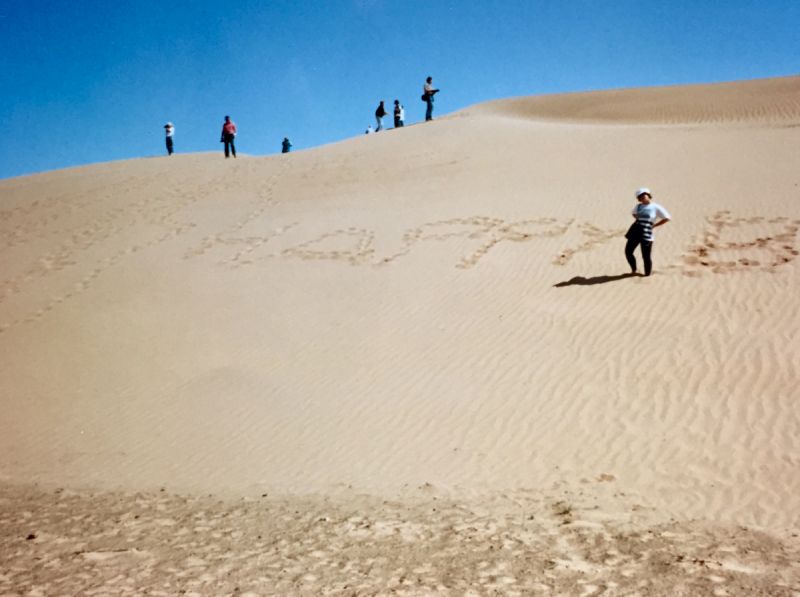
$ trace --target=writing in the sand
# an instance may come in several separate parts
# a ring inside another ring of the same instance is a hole
[[[459,238],[471,243],[470,251],[456,262],[455,267],[461,269],[473,268],[494,248],[503,242],[522,243],[538,240],[562,238],[570,244],[553,256],[553,265],[565,266],[578,254],[592,251],[612,241],[622,239],[625,229],[603,228],[588,222],[542,218],[511,222],[483,215],[430,222],[404,231],[399,248],[382,256],[376,253],[376,232],[362,228],[339,229],[317,235],[276,252],[267,250],[273,240],[299,225],[293,224],[274,231],[266,236],[219,235],[204,239],[200,246],[186,253],[187,258],[203,254],[218,245],[237,246],[238,250],[220,262],[235,267],[250,265],[262,259],[284,257],[311,260],[340,260],[355,265],[385,266],[411,254],[421,243],[440,242]],[[665,264],[664,271],[679,269],[691,276],[705,269],[718,273],[757,268],[770,269],[789,263],[798,255],[795,244],[800,222],[786,217],[768,218],[760,217],[738,218],[723,210],[706,219],[706,226],[681,256],[679,263]]]
[[[264,234],[243,236],[242,230],[265,211],[263,206],[224,232],[205,238],[183,255],[188,260],[208,253],[219,260],[219,251],[225,256],[218,262],[232,268],[251,265],[265,259],[284,258],[342,260],[354,265],[387,266],[407,256],[425,244],[455,240],[455,251],[467,249],[466,254],[457,258],[455,268],[471,269],[501,243],[548,242],[554,246],[553,265],[565,266],[578,254],[591,251],[623,237],[624,229],[607,229],[588,222],[542,218],[509,222],[496,218],[477,216],[429,222],[405,231],[396,249],[377,255],[375,231],[361,228],[338,229],[303,240],[302,226],[298,224],[287,225]],[[677,261],[658,267],[660,273],[678,272],[687,275],[700,275],[705,271],[721,274],[755,269],[777,271],[797,257],[796,242],[800,219],[754,217],[735,217],[725,210],[708,217],[701,232],[694,237]],[[76,254],[92,247],[110,232],[104,227],[91,228],[96,235],[87,237],[76,235],[56,252],[46,254],[31,268],[0,280],[0,334],[21,323],[35,321],[71,298],[90,289],[96,279],[134,254],[179,238],[195,228],[193,223],[174,221],[174,208],[156,221],[167,229],[139,244],[128,246],[104,258],[94,269],[75,278],[73,284],[16,319],[2,320],[2,306],[38,280],[70,271],[78,261]],[[25,242],[26,237],[6,240],[9,245]],[[558,250],[559,242],[567,247]]]

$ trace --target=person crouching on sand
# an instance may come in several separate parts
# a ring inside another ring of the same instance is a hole
[[[625,251],[626,257],[633,273],[637,273],[637,266],[634,254],[636,247],[640,245],[645,269],[645,276],[650,276],[652,269],[651,255],[653,242],[653,229],[666,223],[670,220],[670,215],[663,207],[653,202],[650,190],[646,188],[642,188],[636,191],[636,196],[639,203],[632,211],[632,215],[636,221],[631,227],[626,235],[627,241]]]

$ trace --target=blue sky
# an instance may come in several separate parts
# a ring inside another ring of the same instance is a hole
[[[443,91],[437,96],[436,113],[443,114],[488,99],[594,89],[709,82],[800,74],[800,3],[795,0],[656,0],[591,0],[556,1],[466,0],[454,1],[324,0],[150,1],[8,0],[0,3],[0,119],[5,133],[0,144],[0,178],[96,162],[164,154],[163,125],[171,120],[176,126],[176,152],[221,151],[219,135],[224,115],[229,114],[238,126],[237,150],[254,156],[278,152],[284,135],[290,137],[295,151],[363,134],[380,100],[404,103],[409,123],[424,119],[424,106],[419,98],[426,75]]]

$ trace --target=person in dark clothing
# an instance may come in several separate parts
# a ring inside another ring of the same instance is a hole
[[[384,101],[381,101],[379,107],[377,108],[375,113],[377,124],[376,132],[383,130],[382,123],[382,118],[387,115],[384,105]]]
[[[225,122],[222,129],[221,140],[224,144],[224,149],[225,157],[229,158],[229,150],[236,159],[236,153],[234,143],[234,139],[236,135],[236,125],[231,121],[229,116],[225,116]]]
[[[284,139],[282,143],[282,153],[289,153],[292,146],[290,142],[288,137]]]

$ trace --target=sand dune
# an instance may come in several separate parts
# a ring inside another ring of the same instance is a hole
[[[584,122],[652,124],[683,124],[717,122],[721,123],[748,122],[784,124],[800,124],[800,76],[771,79],[664,87],[621,89],[527,97],[492,101],[467,109],[468,112],[502,114],[520,118]]]
[[[92,535],[66,566],[103,565],[107,582],[136,568],[139,555],[90,556],[139,548],[166,595],[201,573],[174,576],[186,568],[125,531],[99,543],[93,526],[142,504],[169,508],[171,520],[198,515],[197,495],[219,495],[231,510],[243,497],[270,508],[306,503],[286,525],[304,546],[301,569],[335,543],[373,559],[401,554],[420,582],[404,586],[405,572],[381,568],[380,579],[351,588],[357,595],[405,588],[407,594],[431,594],[452,589],[527,594],[548,589],[584,596],[604,589],[626,595],[663,565],[653,595],[702,576],[702,590],[751,595],[754,586],[782,595],[800,591],[800,571],[793,562],[800,522],[800,278],[797,267],[800,223],[797,77],[712,85],[599,92],[489,102],[425,124],[287,155],[225,160],[217,152],[110,163],[0,181],[0,396],[0,479],[10,515],[0,521],[4,550],[23,569],[27,558],[58,558],[58,546]],[[622,251],[636,187],[647,185],[674,218],[656,233],[654,276],[630,278]],[[245,574],[254,594],[346,594],[347,573],[314,571],[306,581],[278,567],[263,587]],[[422,539],[411,555],[397,543],[352,543],[354,503],[363,516],[397,533],[448,543],[439,560]],[[37,521],[39,543],[19,539],[26,501],[39,504],[49,523]],[[514,556],[485,556],[487,575],[472,556],[502,544],[502,528],[525,547]],[[191,527],[195,542],[176,549],[190,559],[220,539]],[[318,534],[307,524],[329,506],[338,525]],[[634,554],[612,563],[584,547],[608,541],[603,551]],[[265,547],[252,537],[229,553],[242,558]],[[219,595],[218,570],[192,591]],[[26,582],[54,587],[59,573],[38,572]],[[55,522],[61,507],[85,517],[72,526]],[[0,570],[0,589],[19,587],[23,577]],[[543,558],[533,576],[522,574],[526,553]],[[81,491],[64,507],[52,492],[57,488]],[[649,531],[665,539],[652,551],[638,540]],[[241,525],[258,527],[258,506],[249,506]],[[540,524],[527,530],[519,517],[528,509]],[[729,537],[735,558],[713,551]],[[758,562],[745,558],[746,545],[757,545]],[[781,571],[777,576],[752,573],[759,566]],[[496,526],[480,536],[480,516]]]

